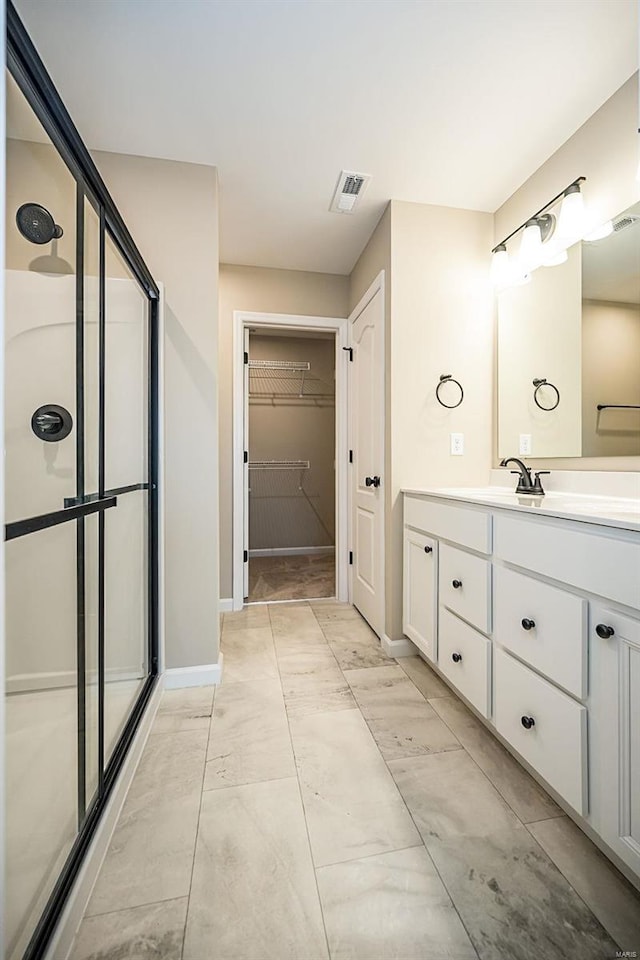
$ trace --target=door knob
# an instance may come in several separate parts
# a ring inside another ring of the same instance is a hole
[[[368,488],[372,486],[375,488],[379,487],[381,483],[381,478],[378,476],[371,477],[365,477],[365,484]]]

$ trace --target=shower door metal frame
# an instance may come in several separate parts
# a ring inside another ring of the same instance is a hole
[[[6,8],[7,28],[7,67],[76,181],[76,455],[77,497],[66,498],[61,510],[5,525],[6,541],[65,522],[76,522],[77,658],[78,723],[78,834],[24,954],[24,960],[38,960],[44,955],[155,686],[158,674],[158,611],[159,607],[158,550],[159,506],[158,502],[159,382],[158,357],[159,290],[12,3],[8,0]],[[104,761],[104,510],[117,506],[117,497],[145,488],[148,496],[147,675],[106,767]],[[105,291],[105,248],[107,235],[111,238],[148,300],[148,338],[147,481],[105,490],[105,336],[106,314]],[[99,439],[98,490],[87,494],[84,485],[84,223],[85,198],[90,202],[100,221],[99,366]],[[97,513],[99,526],[98,587],[99,596],[98,653],[99,740],[98,789],[90,804],[85,796],[85,589],[84,516]]]

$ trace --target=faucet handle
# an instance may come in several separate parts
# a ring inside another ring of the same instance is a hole
[[[540,476],[550,474],[551,471],[546,470],[542,471],[535,471],[535,478],[533,482],[533,492],[539,495],[544,495],[544,490],[542,484],[540,480]]]

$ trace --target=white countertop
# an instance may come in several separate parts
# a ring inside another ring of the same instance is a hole
[[[475,488],[403,488],[402,494],[434,497],[526,513],[572,520],[636,531],[640,531],[640,500],[558,492],[548,492],[544,496],[518,495],[501,485]]]

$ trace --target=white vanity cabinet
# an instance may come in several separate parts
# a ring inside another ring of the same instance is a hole
[[[513,497],[514,505],[504,506],[510,495],[494,496],[496,503],[464,498],[461,491],[442,496],[404,492],[404,629],[444,677],[525,765],[535,772],[579,823],[591,828],[617,860],[640,879],[640,532],[632,525],[554,515],[546,502],[546,513]]]

